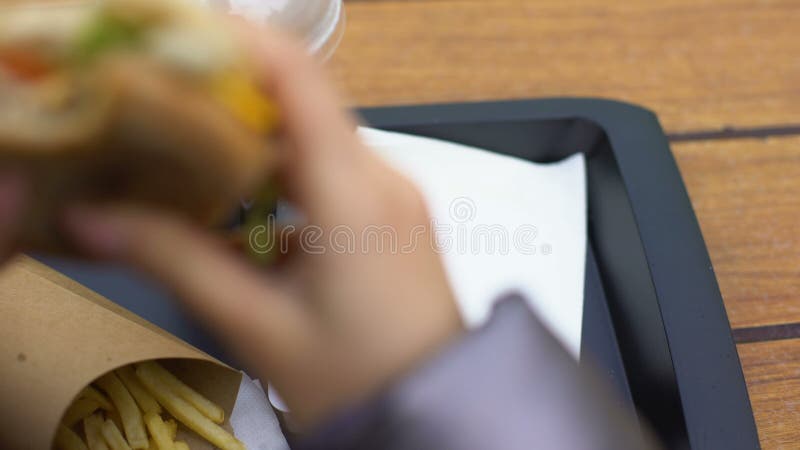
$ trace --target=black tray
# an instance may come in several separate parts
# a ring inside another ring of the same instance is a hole
[[[375,127],[454,141],[539,162],[558,160],[580,151],[586,154],[589,217],[582,357],[600,367],[620,394],[620,401],[634,407],[670,448],[715,449],[735,450],[760,448],[740,364],[709,257],[679,173],[656,117],[647,110],[614,101],[583,99],[550,99],[527,101],[376,108],[359,111],[367,123]],[[191,323],[160,289],[121,269],[95,267],[45,257],[46,263],[204,350],[226,359],[215,343]]]

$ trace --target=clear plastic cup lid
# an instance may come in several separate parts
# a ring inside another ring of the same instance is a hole
[[[304,39],[310,51],[321,58],[327,59],[338,45],[344,28],[344,12],[341,0],[195,0],[199,3],[205,4],[218,10],[241,16],[252,22],[260,24],[268,24],[282,28]]]

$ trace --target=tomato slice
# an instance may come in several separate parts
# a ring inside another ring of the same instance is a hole
[[[0,65],[7,70],[14,76],[23,80],[37,80],[51,73],[53,69],[44,60],[30,52],[8,49],[0,49]]]

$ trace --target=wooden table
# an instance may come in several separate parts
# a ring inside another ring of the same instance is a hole
[[[654,110],[674,142],[672,146],[703,231],[738,345],[762,445],[766,449],[800,449],[800,183],[800,3],[796,0],[753,1],[741,0],[661,0],[655,1],[525,0],[347,0],[348,27],[341,47],[330,64],[334,77],[352,104],[358,106],[558,96],[601,96],[638,103]]]

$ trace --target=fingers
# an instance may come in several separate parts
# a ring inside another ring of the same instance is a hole
[[[22,177],[14,174],[0,175],[0,263],[5,262],[6,258],[11,255],[14,245],[14,240],[20,225],[20,220],[25,198],[25,185]]]
[[[336,221],[329,218],[330,206],[347,201],[341,188],[363,175],[364,161],[371,156],[360,143],[355,134],[355,121],[344,109],[335,91],[323,75],[322,70],[300,45],[273,30],[243,26],[240,30],[251,51],[254,60],[263,77],[266,92],[277,102],[282,117],[284,137],[288,150],[281,173],[286,195],[304,211],[313,222]]]
[[[252,343],[263,342],[263,349],[268,357],[276,357],[281,348],[292,348],[305,327],[302,312],[294,303],[287,301],[279,289],[269,284],[261,274],[231,253],[219,242],[179,220],[137,210],[122,210],[106,211],[83,209],[71,209],[67,214],[65,224],[68,231],[81,247],[98,258],[111,259],[130,264],[152,275],[174,291],[186,307],[236,349],[241,350],[245,357],[253,357]]]
[[[261,71],[266,88],[278,103],[289,137],[302,153],[314,154],[316,158],[329,156],[346,154],[351,148],[339,144],[353,142],[354,121],[344,110],[340,100],[332,87],[322,74],[322,70],[315,61],[300,44],[273,30],[246,26],[242,28],[243,38],[251,49],[257,68]]]

